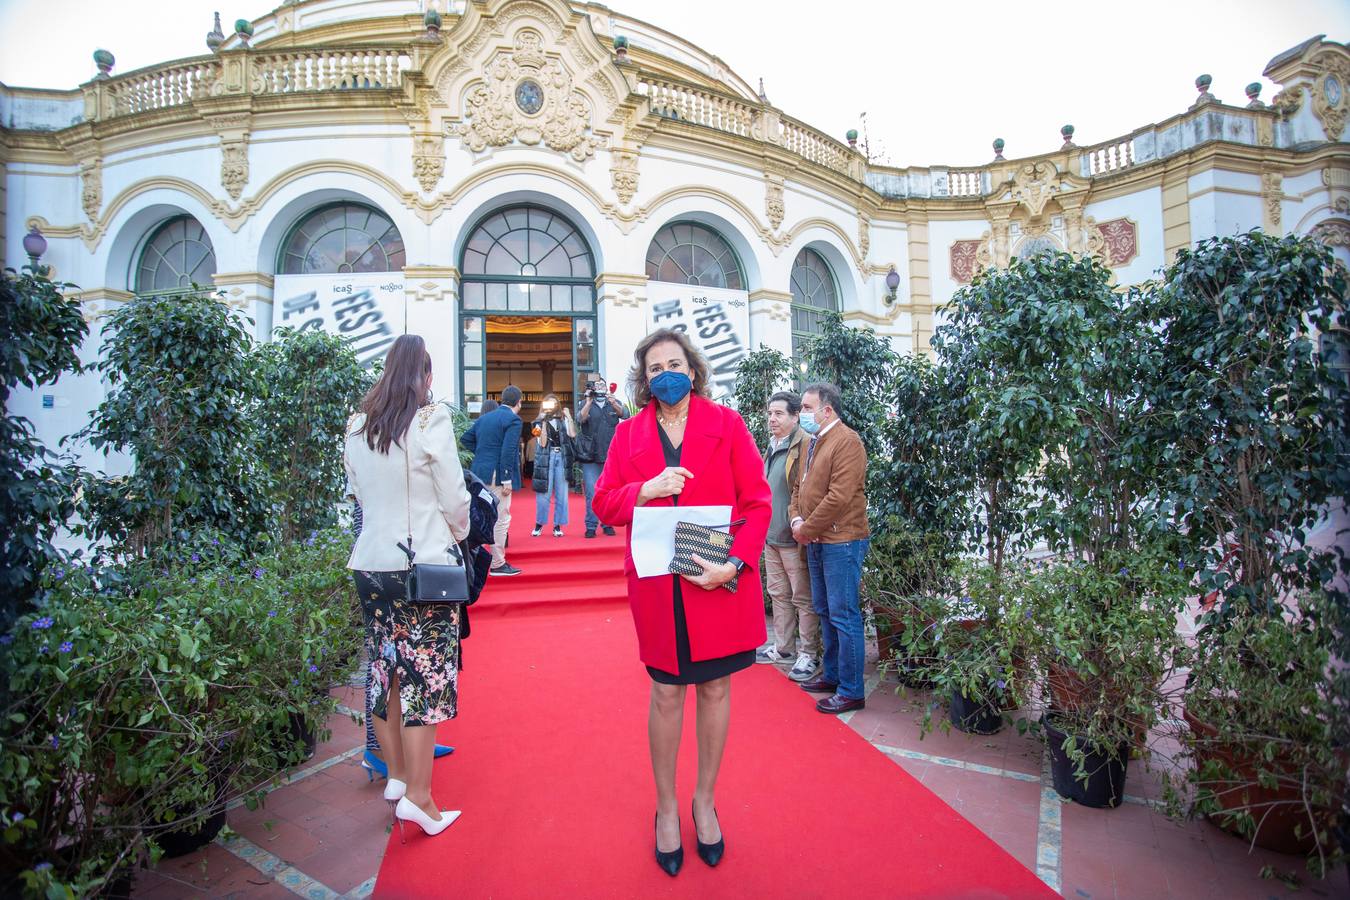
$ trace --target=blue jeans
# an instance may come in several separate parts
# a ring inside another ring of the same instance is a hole
[[[546,465],[548,468],[548,486],[545,492],[536,494],[536,524],[545,524],[547,520],[550,496],[554,500],[553,523],[556,527],[568,524],[568,485],[564,462],[564,454],[550,449],[545,451],[543,455],[536,458],[535,466]]]
[[[586,507],[585,526],[587,530],[592,531],[596,530],[600,524],[599,520],[593,510],[592,505],[598,479],[603,469],[603,462],[583,462],[582,467]]]
[[[860,607],[860,585],[863,561],[868,550],[869,540],[861,540],[832,544],[812,543],[807,546],[807,561],[811,581],[813,606],[819,618],[823,659],[820,677],[825,681],[837,684],[837,695],[849,699],[864,699],[864,643],[863,622]]]

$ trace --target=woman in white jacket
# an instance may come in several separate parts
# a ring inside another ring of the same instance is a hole
[[[398,545],[410,536],[418,563],[446,564],[450,559],[448,548],[468,535],[470,504],[448,407],[430,402],[431,360],[421,336],[404,334],[390,347],[380,379],[370,390],[346,429],[345,462],[350,483],[364,514],[363,527],[349,560],[366,623],[366,647],[370,660],[368,684],[375,731],[389,768],[385,797],[392,805],[396,820],[416,823],[428,834],[439,834],[459,816],[459,811],[440,811],[430,793],[436,725],[456,716],[461,605],[453,603],[408,604],[406,597],[407,557]]]

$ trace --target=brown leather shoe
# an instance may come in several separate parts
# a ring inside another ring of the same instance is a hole
[[[844,712],[865,708],[865,699],[851,699],[835,694],[817,701],[816,707],[818,711],[828,714],[839,714]]]
[[[833,694],[836,692],[838,685],[827,681],[822,678],[817,678],[800,684],[801,689],[807,692],[814,693],[824,693]]]

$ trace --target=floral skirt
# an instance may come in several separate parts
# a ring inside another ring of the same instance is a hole
[[[391,680],[397,674],[403,725],[410,726],[433,725],[457,716],[457,685],[460,655],[459,635],[462,605],[457,603],[412,604],[406,600],[405,571],[381,572],[353,571],[365,623],[365,645],[369,663],[367,686],[372,713],[386,720]]]

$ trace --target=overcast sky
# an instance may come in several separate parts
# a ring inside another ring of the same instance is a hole
[[[610,0],[609,7],[668,29],[716,54],[754,86],[762,76],[771,102],[786,112],[840,139],[865,113],[873,154],[894,165],[977,164],[990,159],[992,138],[1004,137],[1007,157],[1030,155],[1058,148],[1060,126],[1074,124],[1077,144],[1094,144],[1182,112],[1195,98],[1194,78],[1203,72],[1213,75],[1212,93],[1226,103],[1245,103],[1244,85],[1262,80],[1267,102],[1277,89],[1260,74],[1271,57],[1319,32],[1338,42],[1350,40],[1350,3],[1345,0],[1234,0],[1224,3],[1172,0],[1062,4],[1018,4],[969,0],[965,2],[697,0]],[[95,74],[90,54],[101,46],[116,54],[116,73],[204,52],[213,10],[219,9],[227,32],[238,17],[255,18],[267,12],[267,0],[226,6],[218,0],[0,0],[0,82],[15,86],[73,88]]]

